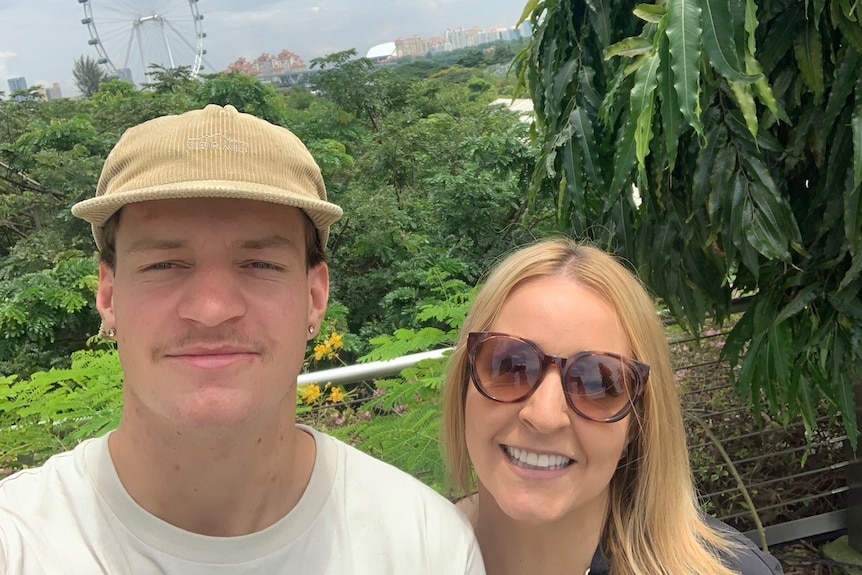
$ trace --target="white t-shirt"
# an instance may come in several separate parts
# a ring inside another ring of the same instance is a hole
[[[0,575],[176,574],[180,575],[243,574],[362,575],[485,574],[481,554],[467,519],[440,495],[408,475],[322,433],[303,427],[315,438],[317,456],[308,487],[295,508],[274,525],[258,533],[236,537],[211,537],[185,531],[165,522],[141,508],[122,487],[108,450],[107,436],[83,442],[73,450],[50,458],[42,468],[23,470],[0,482]]]

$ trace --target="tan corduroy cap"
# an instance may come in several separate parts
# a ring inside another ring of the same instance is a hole
[[[71,213],[91,224],[96,244],[101,251],[104,247],[103,226],[110,216],[127,204],[153,200],[191,198],[230,198],[256,200],[297,207],[305,211],[318,229],[322,248],[326,245],[330,226],[342,216],[342,208],[328,201],[320,169],[303,143],[290,131],[248,114],[240,113],[232,106],[207,105],[204,109],[153,119],[127,130],[106,159],[98,184],[95,197],[75,204]]]

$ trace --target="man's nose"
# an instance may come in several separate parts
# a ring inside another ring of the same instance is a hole
[[[181,318],[208,327],[214,327],[244,315],[246,311],[246,301],[236,271],[226,266],[207,265],[198,267],[191,271],[183,286],[183,292],[178,311]]]

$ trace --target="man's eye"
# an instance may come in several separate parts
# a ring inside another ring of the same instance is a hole
[[[159,262],[154,264],[149,265],[144,269],[151,270],[162,270],[177,268],[177,264],[170,262]]]
[[[269,262],[255,261],[247,264],[245,266],[254,269],[265,270],[280,271],[284,269],[283,267]]]

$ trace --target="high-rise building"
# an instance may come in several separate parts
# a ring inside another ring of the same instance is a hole
[[[47,100],[54,100],[62,98],[61,86],[59,82],[54,82],[51,87],[45,87],[45,95]]]
[[[427,40],[415,35],[414,36],[406,39],[399,38],[395,40],[396,50],[397,57],[406,57],[410,56],[415,57],[422,57],[426,56],[430,48]]]
[[[9,92],[11,94],[15,92],[24,91],[28,89],[28,86],[25,77],[17,77],[8,79]]]

